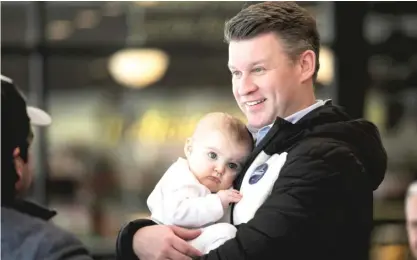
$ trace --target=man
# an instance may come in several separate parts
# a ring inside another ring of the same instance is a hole
[[[409,243],[411,251],[413,257],[417,259],[417,181],[414,181],[409,187],[407,192],[406,199],[405,208],[406,212],[407,230]]]
[[[225,38],[229,45],[229,57],[228,66],[232,74],[233,92],[237,103],[247,118],[250,128],[260,129],[256,133],[257,144],[234,186],[243,193],[242,201],[232,206],[232,222],[238,229],[236,236],[208,254],[201,256],[184,241],[199,236],[199,231],[187,230],[176,227],[158,225],[148,220],[137,220],[130,223],[121,230],[117,242],[117,254],[120,259],[138,259],[144,260],[163,259],[206,259],[210,260],[239,259],[280,259],[363,260],[368,259],[369,243],[373,220],[373,192],[382,181],[386,170],[387,158],[377,128],[371,123],[364,120],[353,120],[340,108],[328,101],[316,100],[313,87],[319,67],[319,54],[320,42],[315,20],[308,12],[293,2],[276,2],[257,3],[243,10],[225,24]],[[260,178],[251,178],[256,170],[263,169]]]
[[[57,259],[80,260],[88,260],[92,259],[82,244],[72,235],[62,230],[48,222],[56,213],[24,200],[21,198],[32,182],[32,176],[28,169],[30,158],[29,149],[33,136],[31,125],[42,126],[49,125],[51,121],[49,115],[39,109],[32,107],[27,107],[25,100],[11,79],[1,75],[1,96],[2,144],[1,195],[1,259],[8,260],[24,259],[31,260],[52,260]]]

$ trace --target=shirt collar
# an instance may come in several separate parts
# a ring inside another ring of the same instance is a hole
[[[310,106],[295,113],[283,119],[293,124],[297,123],[298,121],[310,112],[315,109],[319,107],[324,105],[327,101],[319,100],[317,100],[316,103]]]
[[[317,100],[314,104],[295,113],[283,119],[293,124],[297,123],[297,122],[310,112],[315,109],[321,106],[322,106],[330,100]],[[260,133],[264,133],[266,131],[268,132],[272,127],[275,122],[273,122],[273,123],[263,127],[258,130],[252,129],[249,128],[250,131],[254,136],[255,139]]]

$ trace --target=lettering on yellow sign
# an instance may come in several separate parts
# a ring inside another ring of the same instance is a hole
[[[154,109],[152,109],[145,112],[142,117],[128,127],[124,135],[122,132],[124,122],[122,118],[112,118],[108,120],[107,134],[107,138],[109,138],[111,143],[115,143],[123,137],[132,141],[138,141],[144,143],[183,142],[192,135],[196,125],[200,119],[205,113],[199,113],[191,115],[177,116],[170,115],[167,113],[163,113]],[[242,121],[246,121],[241,114],[235,113],[235,116],[239,117]]]

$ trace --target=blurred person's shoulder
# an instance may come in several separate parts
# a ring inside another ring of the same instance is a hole
[[[33,215],[33,210],[38,206],[32,205],[31,212],[25,212],[20,209],[12,207],[2,207],[1,212],[1,224],[2,228],[1,233],[1,259],[61,259],[65,256],[65,259],[92,259],[81,241],[72,234],[58,227],[49,221],[56,213],[40,207],[36,210],[38,210],[39,215]]]

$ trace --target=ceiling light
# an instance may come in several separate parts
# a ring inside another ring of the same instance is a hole
[[[124,49],[115,53],[109,60],[109,72],[116,82],[127,87],[138,88],[142,88],[150,85],[160,80],[166,72],[169,62],[169,56],[164,52],[157,49]]]

